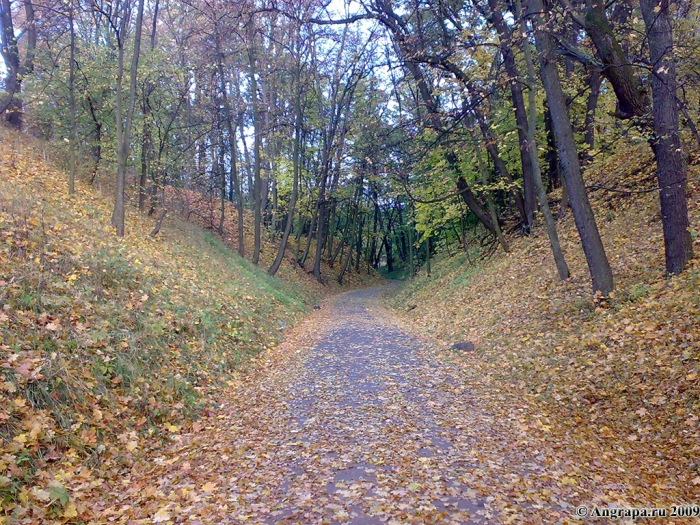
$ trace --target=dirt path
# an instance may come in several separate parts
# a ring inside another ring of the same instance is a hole
[[[127,514],[146,523],[342,523],[369,524],[392,523],[559,523],[572,513],[557,506],[539,504],[536,490],[528,498],[527,490],[544,468],[523,454],[479,404],[451,358],[425,345],[402,328],[375,302],[381,288],[345,294],[297,331],[281,348],[270,354],[256,375],[232,392],[229,399],[191,432],[177,436],[168,452],[134,470],[121,503],[131,505]],[[548,518],[537,517],[546,506]],[[516,490],[523,495],[516,501]]]

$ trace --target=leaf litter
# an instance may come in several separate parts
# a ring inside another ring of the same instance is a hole
[[[392,297],[389,302],[406,320],[408,329],[428,335],[448,354],[453,342],[474,341],[477,351],[456,358],[482,403],[502,421],[512,421],[518,441],[543,455],[550,476],[559,476],[557,489],[574,496],[575,504],[627,507],[666,507],[700,503],[700,285],[700,260],[696,257],[680,276],[666,277],[658,195],[654,192],[639,194],[597,192],[590,194],[616,283],[616,291],[603,302],[592,298],[586,264],[570,211],[557,227],[573,277],[561,283],[557,276],[546,234],[537,228],[529,238],[511,238],[512,250],[473,265],[462,256],[435,261],[432,278],[423,273]],[[639,189],[654,187],[654,162],[648,145],[623,146],[594,162],[586,172],[587,183],[600,186]],[[689,211],[696,255],[700,252],[700,155],[693,151],[688,180]]]
[[[548,459],[521,439],[510,421],[501,420],[488,411],[473,393],[460,365],[438,347],[412,337],[376,300],[379,290],[344,293],[291,331],[283,344],[261,355],[253,373],[221,395],[221,407],[202,420],[198,429],[173,435],[171,446],[144,450],[144,458],[119,483],[108,486],[115,499],[106,501],[103,518],[111,517],[115,523],[329,523],[573,523],[572,501],[576,500],[575,473],[564,469],[552,471]]]

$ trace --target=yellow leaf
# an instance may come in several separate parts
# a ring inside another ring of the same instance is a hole
[[[39,423],[34,423],[32,426],[30,433],[30,436],[34,442],[38,438],[43,437],[43,429],[41,424]]]
[[[138,442],[136,441],[129,441],[126,445],[126,449],[129,451],[134,451],[138,446]]]
[[[165,426],[169,431],[173,433],[177,433],[179,431],[179,427],[176,426],[166,422],[165,425]]]
[[[170,520],[171,518],[167,510],[168,509],[161,509],[154,515],[153,519],[153,523],[160,523],[165,522]]]
[[[207,483],[203,485],[202,489],[206,492],[211,492],[216,488],[217,484],[212,482],[207,482]]]
[[[77,508],[75,504],[76,503],[70,502],[66,505],[63,515],[66,518],[73,518],[78,516]]]

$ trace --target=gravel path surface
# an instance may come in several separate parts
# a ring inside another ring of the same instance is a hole
[[[492,515],[484,501],[468,486],[476,465],[472,450],[474,441],[488,430],[488,417],[474,408],[472,394],[460,382],[456,371],[437,362],[420,342],[390,321],[391,316],[377,307],[375,300],[382,288],[348,293],[335,306],[331,319],[331,328],[308,354],[303,368],[288,386],[289,410],[294,422],[286,444],[294,443],[297,453],[289,456],[285,468],[286,476],[277,495],[281,497],[279,508],[266,522],[271,524],[288,521],[319,522],[324,519],[362,524],[380,524],[391,518],[426,523],[485,523]],[[297,505],[310,498],[314,501],[314,512],[309,516],[307,505]]]

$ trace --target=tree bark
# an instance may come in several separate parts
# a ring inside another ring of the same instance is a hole
[[[23,78],[26,73],[32,71],[37,39],[37,32],[34,7],[31,0],[24,0],[25,14],[25,32],[27,41],[25,59],[23,63],[20,57],[20,52],[12,16],[10,0],[0,0],[0,52],[5,63],[6,72],[5,85],[7,94],[4,100],[0,100],[0,114],[4,115],[6,121],[13,130],[21,131],[23,124],[23,103],[21,97],[21,87]]]
[[[612,86],[618,101],[618,107],[617,116],[622,119],[629,119],[635,117],[642,117],[646,114],[649,104],[648,98],[644,89],[635,75],[627,56],[616,37],[606,13],[607,3],[602,1],[586,1],[586,13],[583,17],[578,15],[568,0],[560,0],[561,4],[574,20],[583,27],[593,43],[604,67],[603,73]]]
[[[601,75],[599,70],[592,67],[589,73],[588,84],[590,90],[588,95],[586,112],[584,124],[585,141],[588,148],[584,155],[585,162],[589,163],[592,159],[590,151],[595,149],[595,115],[599,97],[601,84]]]
[[[302,126],[301,90],[302,92],[301,79],[301,64],[297,61],[294,78],[295,84],[294,111],[294,131],[292,159],[293,167],[293,186],[284,230],[276,258],[268,272],[269,274],[274,276],[281,265],[293,224],[294,214],[297,200],[301,166],[300,161],[300,149]],[[299,33],[297,30],[297,38],[299,38]]]
[[[248,54],[250,68],[249,72],[251,88],[251,99],[253,112],[254,130],[254,167],[253,194],[254,228],[254,248],[252,260],[253,264],[258,265],[261,246],[261,224],[262,220],[261,199],[262,180],[261,179],[262,131],[257,78],[257,58],[255,52],[254,29],[252,23],[249,31]]]
[[[154,88],[153,82],[149,79],[144,83],[142,99],[143,98],[142,108],[143,118],[141,171],[138,192],[138,203],[140,214],[145,212],[148,194],[147,183],[152,166],[153,144],[151,114],[151,102],[150,97]],[[157,24],[159,6],[159,0],[156,0],[154,7],[151,27],[149,51],[152,55],[155,49]],[[153,191],[158,191],[154,186]]]
[[[69,172],[69,185],[68,192],[70,196],[74,196],[75,190],[76,166],[77,118],[77,109],[75,93],[75,61],[76,41],[74,13],[74,0],[70,0],[69,9],[70,52],[69,57],[69,101],[70,121],[71,127],[70,131]]]
[[[509,247],[498,222],[498,218],[495,206],[490,192],[486,190],[487,195],[486,197],[490,218],[495,230],[495,235],[503,250],[507,253],[509,252]],[[478,144],[475,144],[475,152],[483,185],[487,186],[489,182],[488,173],[483,161],[480,149]]]
[[[224,119],[228,136],[230,155],[230,169],[231,191],[235,193],[237,213],[238,253],[241,257],[245,257],[244,228],[244,206],[242,189],[238,169],[238,159],[236,135],[236,129],[230,100],[226,86],[226,76],[224,70],[222,53],[220,47],[219,36],[217,32],[216,38],[217,54],[217,69],[219,77],[219,88],[223,103]]]
[[[650,56],[653,72],[652,82],[654,129],[652,146],[657,162],[657,175],[660,191],[661,211],[664,233],[666,269],[669,274],[681,273],[693,255],[692,238],[690,234],[686,195],[686,183],[687,169],[679,133],[678,105],[676,99],[676,74],[673,52],[674,45],[668,0],[641,0],[641,8],[648,36]]]
[[[117,99],[116,104],[118,161],[116,183],[116,196],[112,219],[112,224],[115,228],[119,237],[123,237],[125,232],[125,186],[128,155],[131,139],[131,133],[136,99],[138,66],[140,53],[141,33],[145,0],[139,0],[134,39],[134,46],[130,74],[129,104],[125,117],[122,113],[123,96],[122,91],[122,84],[124,69],[124,57],[127,20],[126,12],[122,19],[121,29],[119,37],[120,42],[118,51],[119,57],[117,84]]]
[[[606,297],[613,289],[613,277],[586,190],[579,163],[573,131],[567,112],[565,96],[561,85],[556,63],[556,48],[553,36],[547,30],[543,16],[545,12],[542,0],[530,0],[529,9],[535,35],[536,46],[539,54],[542,78],[557,139],[560,161],[569,194],[575,221],[582,243],[593,285],[593,291]]]
[[[496,234],[496,230],[490,215],[483,207],[469,187],[464,177],[458,176],[456,183],[461,196],[466,205],[490,233]]]
[[[529,146],[528,150],[531,158],[535,188],[537,192],[541,210],[545,219],[546,226],[551,248],[560,279],[565,281],[570,275],[569,269],[562,251],[556,227],[556,223],[550,209],[546,191],[542,180],[535,138],[536,124],[536,82],[535,71],[531,49],[530,40],[525,36],[521,39],[528,74],[529,94],[529,113],[527,135]],[[521,16],[521,7],[520,0],[515,0],[516,14],[521,20],[522,35],[527,35],[527,23]]]
[[[496,142],[492,136],[489,126],[482,115],[476,110],[474,110],[475,117],[484,138],[486,149],[493,161],[495,167],[499,174],[504,178],[512,185],[514,181],[505,163],[502,159],[498,148]],[[526,206],[521,193],[518,188],[510,190],[523,225],[529,224],[528,214],[526,210]]]
[[[525,214],[524,221],[525,230],[529,231],[536,208],[536,196],[533,169],[529,150],[531,146],[528,141],[527,133],[528,119],[518,70],[512,45],[512,32],[506,24],[498,0],[488,0],[491,21],[499,35],[501,53],[508,80],[517,128],[523,177],[524,209]]]

